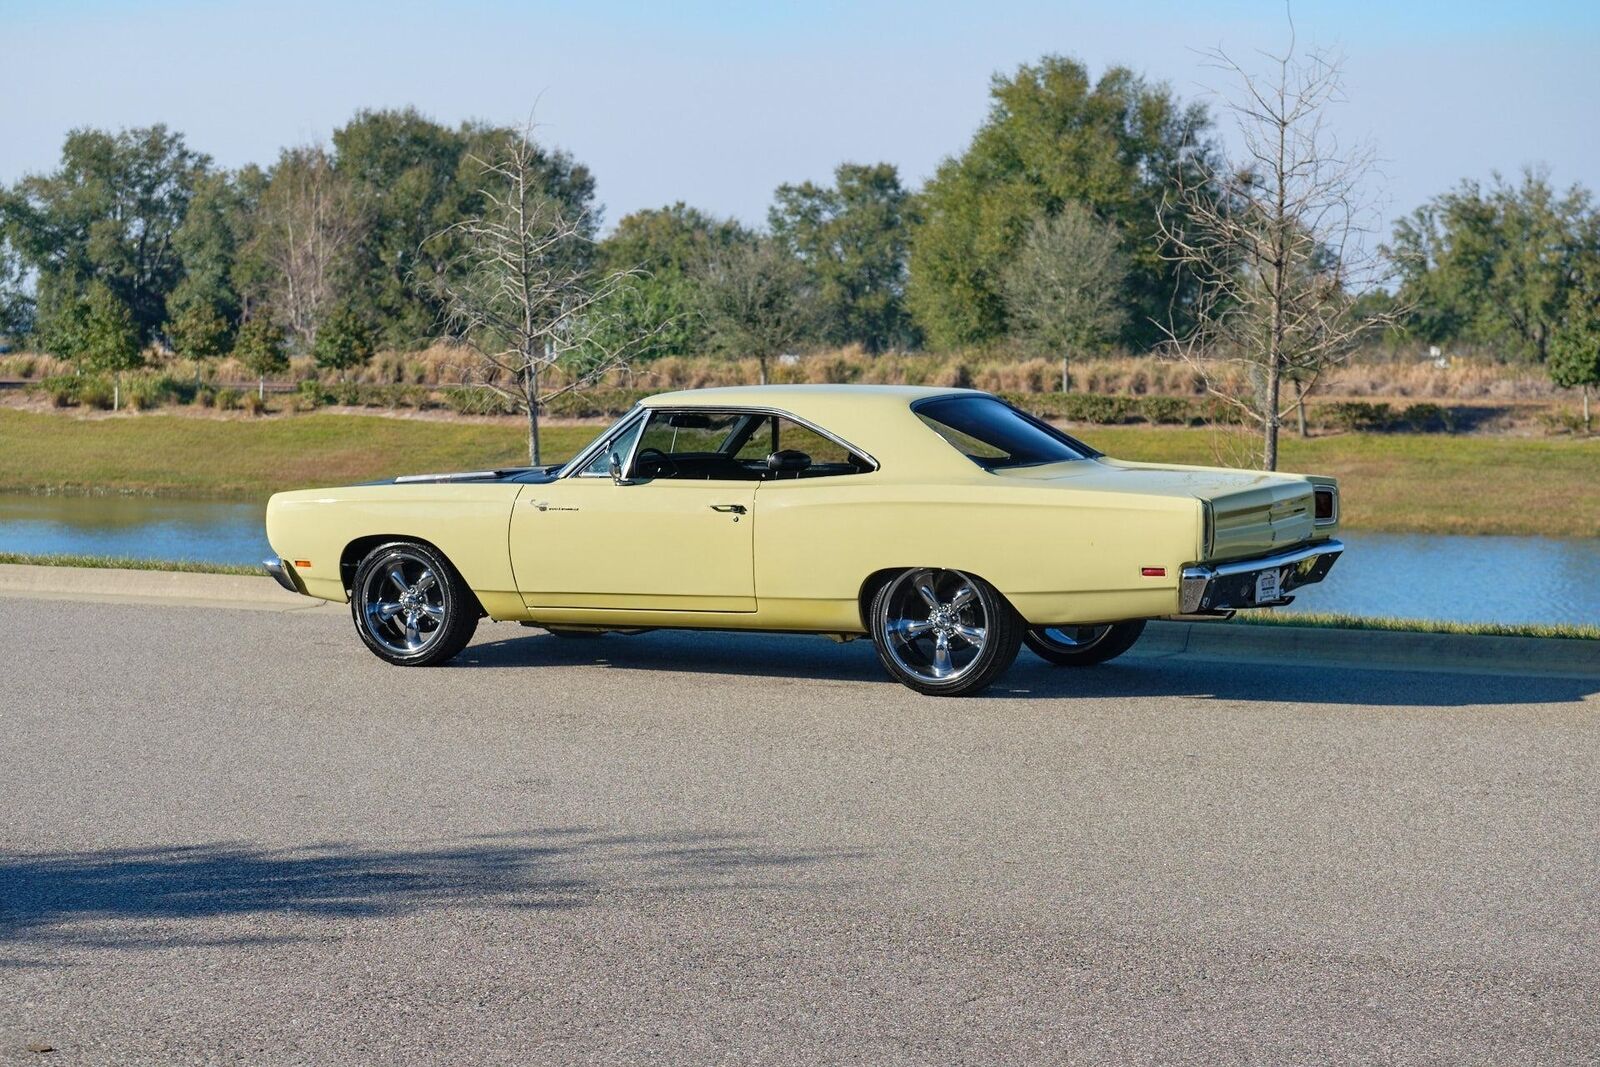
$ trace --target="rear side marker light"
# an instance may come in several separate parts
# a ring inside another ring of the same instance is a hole
[[[310,569],[312,565],[311,561],[307,560],[294,560],[293,563],[296,568],[301,569]]]
[[[1140,574],[1145,577],[1166,577],[1166,567],[1143,567]]]

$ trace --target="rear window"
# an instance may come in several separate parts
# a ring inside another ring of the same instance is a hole
[[[1042,422],[992,397],[975,395],[938,398],[918,403],[913,409],[920,419],[960,452],[987,471],[1086,459],[1096,454],[1093,450]]]

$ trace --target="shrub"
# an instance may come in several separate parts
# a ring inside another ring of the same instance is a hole
[[[125,379],[122,390],[123,402],[133,410],[149,410],[171,403],[186,403],[192,400],[197,392],[193,381],[177,379],[168,375],[132,377]]]
[[[77,402],[85,406],[101,410],[110,410],[115,403],[116,393],[114,384],[110,379],[96,376],[85,376],[80,378],[77,390]]]
[[[452,386],[441,391],[445,405],[457,414],[474,415],[507,414],[514,412],[508,401],[489,390],[464,386]]]
[[[1139,409],[1145,421],[1154,424],[1188,424],[1196,420],[1194,407],[1187,398],[1150,395],[1142,398],[1139,403]]]
[[[208,382],[195,387],[193,403],[199,406],[208,407],[215,407],[218,392],[217,388]]]
[[[81,403],[80,390],[83,378],[71,375],[60,375],[42,379],[37,387],[49,396],[53,405],[57,407],[70,407]]]
[[[251,415],[262,415],[266,409],[266,404],[259,394],[254,391],[243,394],[242,409]]]
[[[330,401],[331,399],[320,382],[314,378],[303,380],[298,383],[297,391],[294,403],[295,410],[310,410]]]
[[[1331,425],[1339,429],[1356,432],[1382,432],[1395,428],[1397,420],[1389,404],[1358,401],[1343,401],[1324,405],[1321,411]]]
[[[219,410],[228,411],[238,410],[243,407],[245,394],[238,389],[225,387],[216,391],[213,397],[214,406]]]
[[[1404,412],[1404,421],[1410,429],[1420,432],[1454,432],[1458,426],[1455,412],[1438,404],[1429,402],[1411,404]]]
[[[1553,410],[1541,413],[1540,418],[1547,432],[1563,434],[1581,435],[1585,432],[1583,419],[1578,412],[1566,410]]]

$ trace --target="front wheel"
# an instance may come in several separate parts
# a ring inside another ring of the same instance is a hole
[[[958,696],[975,694],[990,685],[1013,663],[1021,644],[1023,623],[1003,596],[984,580],[958,571],[926,569],[907,570],[883,586],[874,597],[869,613],[872,636],[880,661],[891,676],[913,690],[927,695]]]
[[[1086,666],[1106,662],[1128,651],[1145,629],[1145,619],[1094,626],[1075,626],[1041,627],[1029,629],[1023,638],[1029,649],[1052,664],[1060,666]]]
[[[474,633],[480,613],[476,597],[446,559],[431,546],[410,542],[395,542],[378,547],[361,561],[356,572],[351,603],[354,622],[363,642],[374,654],[395,665],[430,666],[448,661],[463,650]]]

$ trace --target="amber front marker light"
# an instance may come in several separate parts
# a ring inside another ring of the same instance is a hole
[[[1148,566],[1141,569],[1142,576],[1147,577],[1166,577],[1166,567],[1150,567]]]
[[[293,563],[297,569],[310,569],[312,565],[311,561],[307,560],[294,560]]]

